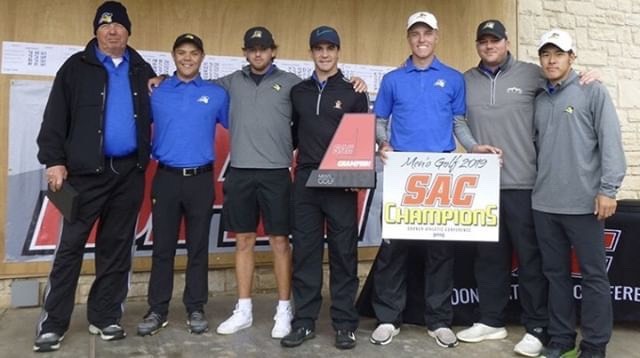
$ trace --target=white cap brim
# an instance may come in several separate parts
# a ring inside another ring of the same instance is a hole
[[[553,29],[543,34],[539,42],[538,51],[542,49],[545,45],[551,44],[559,48],[563,51],[568,52],[573,50],[573,42],[571,36],[565,31],[557,29]]]
[[[418,23],[422,23],[432,28],[438,30],[438,25],[437,20],[434,15],[428,12],[422,11],[423,12],[418,12],[411,15],[408,20],[407,25],[407,30],[411,28],[414,25]]]

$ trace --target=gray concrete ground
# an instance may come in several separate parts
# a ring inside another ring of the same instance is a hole
[[[358,346],[350,351],[340,351],[333,347],[334,333],[330,325],[328,304],[324,304],[317,327],[317,337],[296,348],[282,348],[278,340],[270,339],[275,303],[274,295],[257,295],[254,299],[254,326],[229,337],[215,334],[215,327],[230,314],[236,298],[230,296],[212,297],[206,309],[211,328],[210,332],[200,335],[191,335],[186,331],[184,310],[179,299],[173,302],[169,319],[169,325],[154,336],[140,337],[135,335],[136,325],[148,308],[144,302],[128,302],[122,324],[129,334],[126,339],[112,342],[102,342],[99,337],[90,335],[87,330],[85,305],[76,305],[71,325],[59,351],[51,353],[32,353],[32,347],[36,322],[40,312],[40,308],[10,309],[0,313],[0,357],[172,357],[341,357],[395,357],[460,357],[470,358],[517,357],[512,351],[514,345],[522,336],[523,328],[512,325],[508,327],[509,335],[506,339],[475,344],[461,344],[453,349],[441,349],[426,333],[424,327],[405,325],[391,344],[384,346],[373,345],[367,340],[376,323],[370,318],[363,318],[357,335]],[[616,325],[608,353],[608,357],[640,357],[640,324],[628,325]]]

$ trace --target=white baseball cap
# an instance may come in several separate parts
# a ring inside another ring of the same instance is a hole
[[[422,12],[417,12],[411,15],[408,19],[407,30],[412,26],[417,23],[423,23],[434,29],[438,30],[438,26],[436,18],[433,14],[425,11],[420,11]]]
[[[542,35],[538,47],[538,51],[542,49],[545,45],[549,44],[553,44],[559,48],[563,51],[568,52],[573,50],[573,42],[571,36],[565,31],[558,29],[552,29]]]

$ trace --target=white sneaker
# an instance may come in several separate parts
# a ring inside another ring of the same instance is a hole
[[[385,345],[390,343],[394,337],[398,335],[400,331],[400,328],[396,328],[393,324],[387,323],[379,324],[376,328],[372,333],[369,339],[371,343],[379,345]]]
[[[514,352],[524,356],[531,357],[538,357],[542,351],[543,345],[539,339],[533,335],[526,333],[520,341],[514,347]]]
[[[493,327],[480,323],[475,323],[470,327],[458,332],[456,336],[461,341],[469,343],[475,343],[480,342],[486,340],[496,340],[503,339],[507,337],[507,332],[506,328],[502,327]]]
[[[273,328],[271,332],[271,337],[275,339],[279,339],[283,338],[291,332],[291,322],[293,318],[291,307],[288,306],[284,309],[277,309],[276,313],[273,318],[275,322]]]
[[[435,339],[436,343],[441,347],[446,348],[452,348],[458,345],[458,341],[456,338],[456,336],[450,328],[446,327],[442,327],[433,331],[429,330],[427,331],[428,335]]]
[[[217,328],[216,333],[223,335],[233,334],[252,325],[252,311],[244,311],[239,309],[237,303],[231,317],[226,320],[220,324]]]

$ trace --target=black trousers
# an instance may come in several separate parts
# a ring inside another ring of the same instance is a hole
[[[603,242],[604,228],[604,221],[598,221],[595,215],[567,215],[546,213],[534,210],[535,225],[543,260],[543,271],[549,281],[549,323],[548,330],[550,342],[566,346],[574,346],[576,335],[576,305],[573,293],[574,285],[571,276],[571,246],[575,249],[582,277],[581,284],[582,301],[581,308],[581,317],[582,349],[594,349],[604,351],[611,337],[613,324],[612,301],[606,266],[606,256]]]
[[[357,275],[357,194],[353,192],[346,192],[342,189],[317,189],[304,187],[311,171],[303,169],[297,172],[294,184],[293,199],[293,268],[292,283],[295,313],[292,325],[294,329],[301,327],[314,329],[321,306],[322,298],[321,293],[323,277],[322,263],[324,250],[324,233],[326,224],[329,258],[330,275],[331,311],[332,325],[335,330],[343,329],[354,330],[358,327],[359,315],[354,305],[359,283]]]
[[[159,168],[154,178],[152,190],[153,240],[152,268],[149,282],[148,301],[151,311],[167,316],[173,289],[173,270],[180,225],[183,218],[186,230],[186,245],[188,259],[183,301],[188,313],[202,309],[208,300],[208,270],[209,236],[215,194],[213,182],[213,172],[209,171],[195,176],[186,176]]]
[[[75,295],[86,243],[94,223],[98,220],[95,248],[95,266],[96,276],[89,293],[87,305],[87,318],[90,323],[102,328],[120,321],[123,309],[123,303],[127,295],[131,264],[132,246],[135,233],[135,227],[144,192],[144,172],[137,167],[135,156],[118,159],[107,159],[107,170],[99,175],[69,176],[67,180],[79,193],[78,215],[74,223],[64,222],[60,239],[55,255],[44,299],[44,308],[37,329],[37,334],[52,332],[63,334],[68,328],[74,305]]]
[[[509,300],[511,283],[512,253],[514,248],[518,261],[518,269],[519,297],[522,309],[521,319],[528,333],[540,335],[534,328],[546,328],[548,324],[547,303],[548,283],[542,272],[542,261],[533,223],[533,217],[531,207],[531,190],[502,190],[500,201],[500,237],[498,243],[478,243],[476,247],[475,273],[479,294],[479,300],[480,322],[493,327],[503,327],[505,323],[504,312]]]
[[[453,317],[451,298],[453,288],[454,252],[452,243],[444,242],[416,242],[412,240],[383,240],[379,250],[373,275],[373,285],[372,306],[379,323],[391,323],[398,327],[402,322],[402,315],[406,305],[407,295],[407,271],[413,269],[406,264],[410,249],[423,251],[425,263],[423,272],[425,283],[424,293],[425,301],[425,322],[428,329],[433,330],[443,327],[450,327]]]

